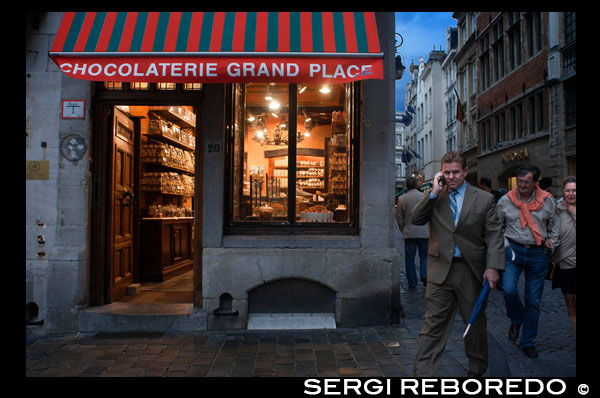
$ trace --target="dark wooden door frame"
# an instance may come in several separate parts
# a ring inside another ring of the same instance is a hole
[[[108,242],[107,218],[110,214],[110,194],[109,196],[111,146],[108,141],[113,123],[110,109],[116,105],[192,105],[196,116],[195,168],[194,222],[194,279],[194,306],[202,307],[202,235],[203,155],[204,141],[201,126],[201,107],[203,99],[203,91],[186,93],[177,92],[171,93],[162,93],[150,92],[146,95],[108,92],[97,95],[94,99],[94,118],[91,142],[91,212],[90,221],[91,225],[90,260],[90,292],[89,299],[91,307],[109,304],[108,290],[109,264],[107,256]],[[134,242],[134,282],[139,281],[139,210],[138,206],[139,188],[136,187],[134,205],[138,214],[134,219],[134,231],[136,235]],[[134,178],[139,179],[139,137],[136,141]],[[136,130],[140,132],[140,119],[133,118]]]

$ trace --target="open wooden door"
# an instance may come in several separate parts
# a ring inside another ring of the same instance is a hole
[[[115,302],[125,295],[127,287],[133,282],[134,224],[134,145],[135,135],[134,122],[122,113],[118,108],[114,108],[112,144],[112,175],[111,204],[109,228],[109,257],[110,265],[108,269],[110,273],[108,280],[110,301]]]

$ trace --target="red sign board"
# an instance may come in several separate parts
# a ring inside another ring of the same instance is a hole
[[[238,57],[173,57],[169,56],[151,57],[138,56],[120,57],[105,57],[65,56],[57,55],[52,57],[64,73],[73,78],[96,81],[149,82],[164,82],[185,83],[196,82],[211,83],[234,82],[313,82],[317,83],[332,82],[341,83],[367,79],[383,79],[383,59],[372,57]]]

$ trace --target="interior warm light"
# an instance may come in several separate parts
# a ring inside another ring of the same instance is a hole
[[[255,120],[255,117],[251,115],[247,120],[251,122]]]
[[[272,109],[279,109],[280,107],[280,103],[278,101],[274,100],[269,104],[269,108]]]
[[[330,92],[330,90],[328,86],[325,85],[323,86],[319,90],[321,93],[326,94]]]

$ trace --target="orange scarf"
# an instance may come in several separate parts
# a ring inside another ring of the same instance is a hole
[[[517,191],[517,186],[507,193],[507,195],[511,201],[520,211],[521,228],[524,229],[528,225],[534,235],[537,245],[541,245],[542,241],[542,236],[530,212],[540,210],[542,207],[546,197],[553,197],[550,193],[540,189],[536,186],[532,195],[535,194],[535,199],[528,203],[518,200]]]

